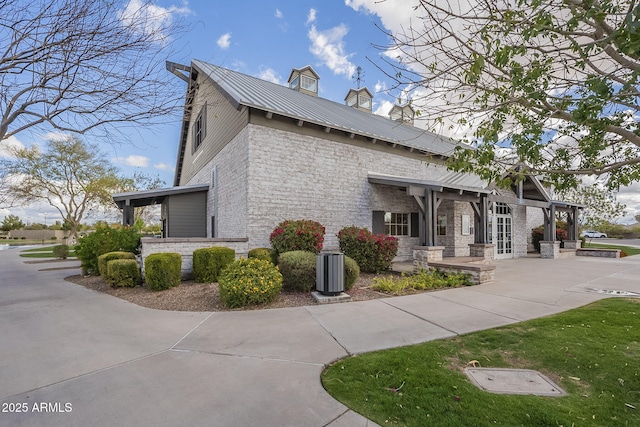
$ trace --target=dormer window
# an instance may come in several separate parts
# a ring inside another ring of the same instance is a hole
[[[294,69],[292,70],[288,80],[289,84],[289,88],[313,96],[317,96],[318,92],[318,86],[319,76],[311,66],[307,66],[300,69]]]
[[[389,118],[392,120],[404,123],[411,125],[414,125],[415,112],[409,103],[402,105],[395,104],[389,113]]]
[[[362,88],[354,89],[350,89],[345,98],[345,102],[347,106],[353,107],[366,112],[372,112],[372,102],[373,94],[365,87]]]
[[[371,98],[367,96],[361,94],[359,97],[359,106],[368,110],[371,110],[372,106],[371,105]]]

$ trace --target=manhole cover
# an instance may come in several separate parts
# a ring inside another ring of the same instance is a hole
[[[475,385],[484,390],[489,392],[501,394],[517,394],[547,396],[563,396],[567,393],[545,376],[536,371],[519,369],[489,368],[466,368],[465,371],[467,375]]]
[[[640,294],[634,292],[618,290],[611,290],[605,289],[591,288],[591,290],[597,293],[615,296],[640,296]]]

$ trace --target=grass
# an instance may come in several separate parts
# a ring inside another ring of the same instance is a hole
[[[631,246],[618,245],[591,243],[587,242],[585,245],[585,248],[597,248],[614,249],[618,249],[624,251],[628,256],[640,254],[640,248],[630,247]]]
[[[351,357],[334,363],[323,373],[322,384],[331,395],[352,409],[381,425],[436,426],[640,426],[640,300],[608,298],[585,307],[549,317],[443,340]],[[563,397],[548,397],[494,394],[483,391],[472,385],[463,372],[464,367],[476,360],[482,367],[507,367],[539,370],[560,385],[570,395]]]
[[[48,247],[41,247],[30,249],[23,250],[19,253],[21,257],[30,258],[56,258],[53,254],[53,250],[54,246],[50,246]],[[72,246],[69,251],[68,258],[75,258],[74,246]]]

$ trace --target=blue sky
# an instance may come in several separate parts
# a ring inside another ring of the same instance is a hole
[[[400,93],[385,93],[391,83],[368,59],[378,63],[383,52],[373,45],[386,45],[389,40],[380,27],[393,31],[410,17],[412,10],[407,0],[391,0],[381,3],[377,0],[326,0],[268,1],[242,0],[231,2],[212,2],[208,0],[154,0],[148,14],[166,17],[185,26],[188,31],[173,38],[173,54],[165,59],[188,65],[192,59],[197,59],[285,85],[292,68],[312,65],[320,76],[320,96],[342,103],[349,88],[357,86],[354,79],[356,67],[362,67],[363,73],[361,86],[367,86],[375,96],[373,110],[385,116]],[[180,129],[180,119],[172,119],[164,125],[146,129],[138,129],[130,135],[131,143],[101,146],[102,151],[124,173],[130,175],[137,171],[159,176],[167,186],[172,186]],[[51,224],[59,215],[53,208],[42,205],[0,209],[0,218],[11,213],[19,216],[26,222],[38,222]],[[40,141],[36,133],[28,132],[17,136],[11,143],[29,146],[42,141],[47,136],[44,129]],[[185,83],[167,71],[167,83],[185,89]],[[139,0],[125,0],[122,5],[137,8],[143,3]]]

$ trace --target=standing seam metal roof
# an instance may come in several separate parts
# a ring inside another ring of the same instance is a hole
[[[310,96],[281,85],[197,60],[193,60],[192,65],[210,78],[237,104],[327,127],[421,150],[434,154],[450,156],[457,145],[423,129],[400,123],[378,115],[361,111],[355,108],[319,97]]]

